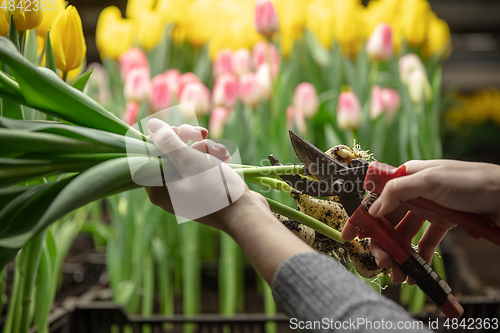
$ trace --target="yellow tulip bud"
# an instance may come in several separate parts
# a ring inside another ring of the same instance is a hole
[[[444,20],[440,19],[434,14],[430,22],[428,28],[427,40],[424,46],[424,54],[427,58],[432,55],[443,56],[441,57],[447,58],[451,51],[451,47],[450,30],[447,23]]]
[[[413,47],[421,46],[424,42],[426,38],[429,19],[432,12],[429,4],[427,0],[409,0],[404,9],[403,17],[400,22],[404,37],[409,45]]]
[[[13,15],[15,24],[18,31],[24,31],[38,27],[42,21],[45,12],[40,5],[35,6],[35,5],[25,0],[6,1],[6,8],[2,9],[4,15],[9,23],[11,14]],[[46,10],[50,10],[49,6]]]
[[[43,17],[42,21],[36,29],[39,36],[45,37],[47,32],[51,27],[53,22],[60,12],[64,10],[66,6],[65,0],[50,0],[50,6],[49,10],[45,11]],[[51,6],[53,2],[53,7]]]
[[[131,45],[135,28],[134,21],[122,18],[120,10],[115,5],[104,9],[99,16],[96,28],[96,43],[101,59],[110,58],[108,59],[117,60],[119,56],[129,49]]]
[[[83,32],[81,19],[77,10],[75,7],[70,5],[62,12],[57,16],[52,25],[50,32],[50,37],[53,49],[55,59],[56,67],[64,72],[67,72],[80,66],[85,58],[87,48]]]
[[[9,24],[7,19],[6,16],[1,13],[0,14],[0,36],[7,36],[8,32]]]

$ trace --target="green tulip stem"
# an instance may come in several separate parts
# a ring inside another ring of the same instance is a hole
[[[232,167],[232,168],[246,179],[254,177],[272,177],[282,175],[303,174],[304,167],[300,165],[273,166],[258,167],[240,166],[232,164],[228,166]]]
[[[63,78],[62,76],[63,81],[67,82],[68,71],[67,73],[67,71],[63,71]]]
[[[249,178],[245,178],[245,180],[251,183],[265,187],[283,192],[287,194],[290,194],[291,192],[295,190],[295,189],[283,181],[278,179],[266,177],[253,177]]]
[[[332,228],[310,216],[296,210],[281,203],[268,198],[266,198],[269,204],[272,211],[280,214],[292,219],[297,222],[305,225],[341,244],[345,244],[345,242],[342,238],[340,232]]]
[[[370,68],[369,79],[371,84],[375,86],[376,82],[379,66],[379,61],[373,61],[371,64]]]

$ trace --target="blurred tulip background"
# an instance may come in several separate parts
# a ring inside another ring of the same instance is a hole
[[[98,16],[94,41],[86,35],[85,19],[76,7],[61,0],[50,0],[54,10],[35,13],[24,12],[14,8],[0,12],[0,36],[8,36],[31,64],[55,72],[69,85],[87,95],[84,105],[108,110],[117,117],[116,134],[150,115],[181,103],[181,111],[191,102],[196,113],[196,120],[183,113],[186,122],[194,122],[209,129],[209,138],[231,140],[237,145],[243,164],[268,166],[268,154],[274,154],[284,164],[298,163],[289,141],[288,130],[293,130],[323,150],[341,144],[369,150],[377,160],[397,166],[409,160],[443,158],[443,131],[470,131],[470,126],[491,123],[500,126],[499,89],[491,89],[471,95],[453,95],[442,89],[443,64],[452,52],[450,29],[446,21],[433,12],[428,0],[372,0],[363,2],[351,0],[131,0],[104,8]],[[111,195],[100,203],[107,213],[100,213],[96,206],[80,214],[92,216],[92,222],[80,223],[104,243],[112,298],[130,312],[147,316],[157,313],[171,316],[174,312],[174,299],[182,298],[182,313],[188,316],[200,312],[201,283],[200,278],[202,264],[219,264],[219,309],[222,314],[230,316],[242,311],[245,297],[243,271],[248,264],[234,241],[222,232],[194,223],[176,224],[175,217],[151,206],[144,190]],[[62,111],[72,123],[76,116],[86,126],[85,116],[72,109],[64,113],[72,104],[59,104],[57,95],[37,108],[59,111],[46,114],[20,104],[16,83],[7,74],[0,77],[0,94],[3,117],[29,120],[57,120]],[[423,310],[426,298],[416,286],[405,285],[401,292],[401,303],[414,313]],[[26,264],[26,256],[41,257],[58,228],[54,228],[29,243],[32,247],[15,261]],[[257,279],[258,288],[263,296],[263,307],[268,316],[277,313],[270,289],[261,279]],[[5,332],[16,325],[16,318],[30,315],[14,307],[9,313]],[[288,205],[294,204],[290,197],[275,190],[263,194]],[[101,61],[87,65],[86,57],[94,42]],[[436,254],[432,264],[441,276],[445,275],[441,260]],[[102,118],[87,127],[107,129]],[[35,283],[24,278],[16,286]],[[45,327],[45,320],[40,316],[34,320]],[[267,332],[274,332],[275,326],[267,323]],[[31,270],[38,270],[38,261],[34,259]],[[381,278],[381,285],[391,283],[387,278]],[[23,293],[11,297],[19,302]],[[104,223],[98,214],[107,214]],[[193,327],[186,324],[185,331],[192,331]],[[16,274],[26,273],[18,266]],[[252,190],[262,189],[250,183]],[[75,222],[75,230],[83,226]]]

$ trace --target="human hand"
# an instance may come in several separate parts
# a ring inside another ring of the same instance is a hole
[[[148,123],[148,128],[151,140],[170,162],[180,175],[179,179],[167,181],[167,187],[148,187],[146,190],[152,203],[170,212],[187,218],[192,219],[222,230],[226,229],[233,211],[238,206],[246,202],[257,199],[257,194],[252,194],[241,177],[223,162],[228,161],[231,156],[224,145],[206,139],[209,133],[205,128],[188,125],[173,127],[158,119],[151,119]],[[186,145],[190,141],[196,141],[191,146]]]
[[[500,166],[483,163],[464,162],[449,160],[432,160],[430,161],[410,161],[405,163],[408,176],[397,178],[389,181],[384,188],[380,196],[371,207],[369,213],[377,217],[384,217],[392,223],[408,242],[417,234],[426,220],[432,222],[418,243],[418,251],[424,260],[430,262],[435,250],[449,229],[456,225],[440,217],[411,205],[407,201],[420,197],[430,200],[444,207],[456,210],[483,215],[500,225]],[[406,277],[397,264],[376,242],[372,241],[371,249],[380,267],[387,267],[392,264],[393,269],[392,278],[393,283],[398,284],[403,282]],[[353,226],[347,223],[343,231],[343,238],[347,240],[353,238],[357,233]]]

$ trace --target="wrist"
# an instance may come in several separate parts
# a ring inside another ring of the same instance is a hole
[[[263,212],[266,212],[270,214],[269,208],[253,194],[248,189],[242,194],[243,195],[230,205],[219,211],[210,215],[209,218],[212,220],[210,224],[215,225],[221,230],[232,236],[240,229],[242,224],[249,225],[259,220],[258,215],[262,216]]]

